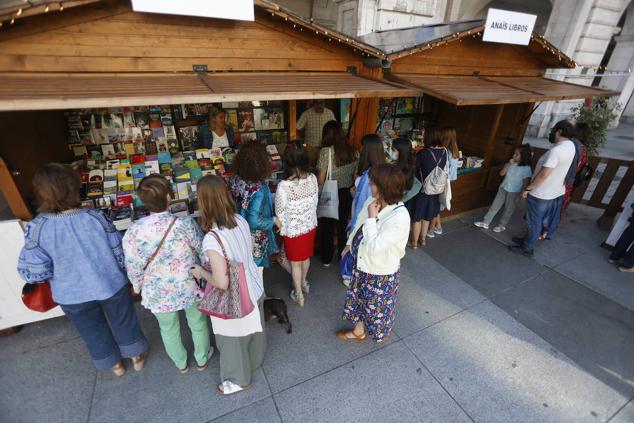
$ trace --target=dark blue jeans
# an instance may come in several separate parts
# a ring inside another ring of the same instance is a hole
[[[523,242],[522,247],[525,251],[532,252],[538,239],[542,232],[543,228],[547,228],[549,240],[559,223],[561,206],[563,202],[563,196],[550,200],[545,200],[534,197],[529,194],[527,198],[527,214],[528,232]]]
[[[108,299],[68,305],[60,305],[65,314],[75,326],[86,344],[94,364],[98,371],[110,369],[123,357],[129,358],[139,355],[148,349],[148,342],[141,330],[134,308],[129,286],[125,284],[118,292]]]
[[[634,241],[634,224],[630,223],[630,224],[623,232],[615,246],[610,256],[610,259],[615,260],[621,260],[622,266],[628,268],[634,267],[634,248],[631,248],[631,246]]]

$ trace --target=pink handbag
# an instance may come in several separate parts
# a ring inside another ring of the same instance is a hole
[[[215,237],[221,248],[227,264],[227,274],[229,281],[227,290],[223,290],[213,287],[211,283],[207,283],[204,295],[200,303],[197,308],[201,313],[223,319],[237,319],[245,317],[253,311],[255,307],[249,294],[244,264],[233,260],[229,260],[224,245],[216,232],[212,231],[209,233]]]

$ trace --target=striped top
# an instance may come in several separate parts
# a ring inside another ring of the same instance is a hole
[[[234,229],[220,228],[213,229],[220,237],[230,260],[234,260],[243,263],[251,295],[257,300],[264,294],[263,282],[259,271],[252,254],[253,250],[251,233],[247,221],[239,215],[235,214],[237,225]],[[212,250],[223,256],[223,252],[215,237],[208,233],[204,238],[202,248],[203,253]]]

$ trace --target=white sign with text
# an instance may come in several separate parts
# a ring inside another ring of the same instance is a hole
[[[525,45],[529,44],[537,16],[535,15],[490,8],[488,11],[485,28],[483,36],[483,41],[512,44]]]
[[[206,17],[237,20],[254,21],[254,7],[253,0],[232,0],[228,1],[220,0],[132,0],[133,10],[137,12],[144,12],[168,14]]]

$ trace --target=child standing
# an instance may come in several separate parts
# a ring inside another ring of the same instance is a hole
[[[310,259],[314,254],[314,246],[317,226],[318,184],[316,176],[309,172],[309,152],[300,142],[296,141],[287,145],[283,158],[286,179],[278,184],[275,198],[276,222],[282,236],[287,257],[291,264],[291,271],[293,282],[293,289],[290,294],[291,299],[303,308],[304,302],[304,295],[309,293],[309,284],[306,278],[310,263]]]
[[[516,207],[516,202],[519,194],[527,184],[532,176],[531,166],[530,168],[532,153],[531,146],[527,144],[523,144],[516,148],[512,158],[505,165],[500,172],[500,176],[504,177],[493,203],[482,221],[478,221],[474,223],[477,227],[488,229],[492,221],[501,208],[504,207],[504,211],[498,225],[492,229],[497,233],[504,231]]]

